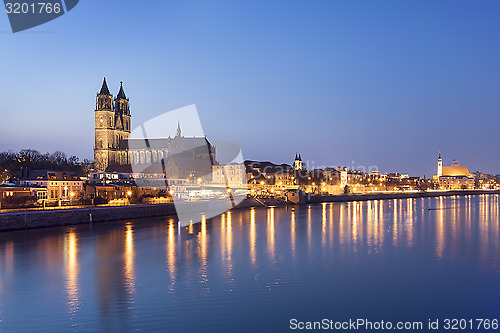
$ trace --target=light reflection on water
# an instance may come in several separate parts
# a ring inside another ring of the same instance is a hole
[[[499,310],[500,260],[499,195],[482,195],[323,204],[306,206],[257,208],[229,212],[178,231],[175,218],[161,218],[6,233],[0,234],[0,331],[121,331],[171,329],[178,332],[207,331],[232,332],[237,325],[239,331],[285,331],[290,316],[332,317],[348,319],[355,315],[382,319],[392,316],[398,320],[410,317],[422,320],[448,314],[484,317]]]
[[[127,291],[129,295],[129,301],[133,302],[135,290],[135,284],[134,261],[134,247],[133,230],[131,224],[127,224],[125,234],[126,232],[125,239],[125,261],[124,265],[125,285]]]
[[[79,302],[78,287],[78,270],[77,251],[78,247],[77,242],[77,238],[76,234],[74,230],[70,230],[65,236],[66,240],[65,244],[66,270],[66,284],[67,296],[68,312],[72,314],[78,310]]]

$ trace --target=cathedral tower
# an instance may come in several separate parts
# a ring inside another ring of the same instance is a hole
[[[293,165],[293,169],[296,170],[302,170],[303,168],[302,160],[300,154],[296,154]]]
[[[97,94],[95,114],[95,135],[94,158],[94,169],[99,172],[105,171],[109,164],[110,154],[109,150],[111,146],[112,140],[111,132],[114,125],[114,117],[112,96],[109,91],[107,84],[106,79],[104,78],[100,92]]]
[[[113,96],[111,95],[105,77],[100,91],[97,95],[95,114],[95,135],[94,158],[94,170],[97,172],[102,172],[115,165],[123,165],[128,164],[127,140],[130,135],[131,118],[129,106],[129,99],[127,99],[123,89],[122,83],[117,97],[113,100]]]
[[[129,164],[127,149],[128,150],[127,140],[129,139],[131,130],[130,129],[131,118],[129,106],[129,100],[126,96],[123,89],[123,82],[120,82],[120,89],[117,96],[114,101],[115,111],[115,126],[114,141],[116,150],[114,163],[120,165]]]

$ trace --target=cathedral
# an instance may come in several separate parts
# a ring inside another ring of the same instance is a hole
[[[151,170],[154,174],[158,168],[162,168],[166,165],[173,165],[177,170],[175,178],[185,178],[186,174],[190,176],[208,174],[211,170],[211,166],[217,164],[215,160],[215,147],[204,137],[186,137],[182,135],[181,127],[179,123],[174,137],[143,139],[130,139],[131,127],[131,116],[128,99],[125,94],[122,82],[117,95],[114,99],[108,88],[105,77],[101,89],[96,98],[95,125],[94,172],[132,172],[132,165],[138,166],[137,170]]]
[[[129,100],[125,95],[122,81],[119,90],[115,100],[110,92],[105,78],[104,78],[101,89],[96,98],[95,123],[94,170],[97,172],[103,172],[116,165],[125,165],[129,164],[127,141],[129,139],[131,130],[131,116],[129,106]]]

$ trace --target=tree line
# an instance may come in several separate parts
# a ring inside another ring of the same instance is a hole
[[[74,172],[80,176],[86,175],[92,166],[92,162],[86,159],[82,161],[75,155],[68,156],[64,152],[58,151],[43,154],[36,150],[30,149],[24,149],[18,152],[11,151],[11,150],[0,153],[0,180],[5,181],[14,177],[16,173],[22,169],[36,170],[45,169]]]

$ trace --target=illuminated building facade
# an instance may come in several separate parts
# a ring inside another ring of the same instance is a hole
[[[97,95],[95,113],[95,134],[94,157],[94,170],[98,172],[108,171],[117,165],[125,165],[129,164],[127,149],[127,141],[130,137],[131,117],[129,106],[129,100],[126,96],[123,89],[123,84],[121,83],[119,91],[115,100],[110,92],[105,77],[100,91]]]
[[[49,201],[68,200],[70,201],[79,199],[80,196],[83,191],[83,181],[75,173],[71,172],[48,170],[25,170],[25,172],[21,175],[20,180],[21,185],[34,187],[35,186],[43,187],[47,189],[47,195],[46,199]]]
[[[449,190],[472,189],[474,188],[475,181],[474,175],[469,173],[467,166],[460,166],[460,163],[454,159],[451,166],[443,166],[443,162],[442,160],[441,153],[439,153],[437,168],[437,175],[433,178],[439,185],[439,189]]]
[[[167,165],[175,164],[174,167],[179,167],[182,172],[190,174],[199,169],[198,164],[205,163],[206,174],[211,172],[211,165],[215,165],[215,147],[204,137],[186,137],[182,135],[180,123],[178,123],[175,137],[162,138],[142,139],[130,139],[131,127],[131,114],[129,104],[129,100],[125,94],[122,82],[116,98],[110,93],[105,77],[96,99],[95,118],[94,171],[99,173],[106,172],[123,172],[128,173],[132,172],[131,164],[138,165],[157,165],[161,166],[162,162]],[[175,161],[168,160],[175,156]],[[182,166],[176,165],[182,162]]]

